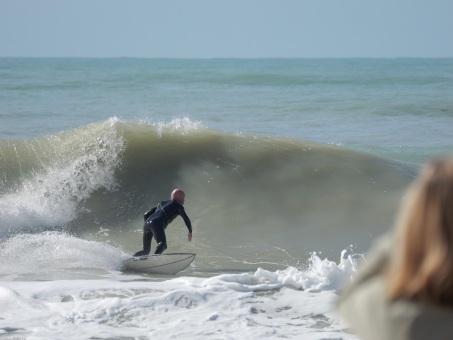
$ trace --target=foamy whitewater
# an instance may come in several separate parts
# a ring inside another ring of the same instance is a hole
[[[404,192],[423,162],[434,156],[453,153],[453,59],[271,59],[267,60],[63,59],[0,58],[0,339],[278,339],[358,339],[351,328],[336,314],[335,297],[352,278],[373,241],[391,227]],[[123,270],[123,262],[141,247],[143,212],[167,197],[175,186],[186,190],[186,210],[193,223],[193,241],[187,243],[187,229],[179,217],[167,229],[168,252],[196,252],[194,263],[174,276],[140,274]]]

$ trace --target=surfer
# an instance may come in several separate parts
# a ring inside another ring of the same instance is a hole
[[[192,241],[192,229],[191,222],[185,211],[183,206],[185,198],[185,194],[183,190],[179,189],[174,189],[171,194],[170,200],[163,201],[144,214],[144,218],[145,222],[143,228],[143,249],[134,254],[134,256],[142,256],[150,254],[151,242],[154,236],[157,243],[157,247],[154,254],[161,254],[167,247],[165,231],[166,228],[178,215],[182,217],[188,229],[188,241]]]

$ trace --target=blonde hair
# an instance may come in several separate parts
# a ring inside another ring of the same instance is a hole
[[[390,298],[407,298],[412,300],[430,303],[436,305],[453,307],[453,158],[444,158],[431,161],[425,165],[417,179],[410,188],[396,224],[396,240],[393,257],[387,273],[387,293]]]

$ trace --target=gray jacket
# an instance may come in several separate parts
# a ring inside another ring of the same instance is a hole
[[[442,308],[402,299],[392,300],[385,297],[385,289],[384,278],[380,273],[390,259],[392,243],[391,237],[387,235],[379,240],[374,246],[367,257],[367,263],[363,265],[354,281],[341,292],[338,302],[338,309],[340,314],[349,324],[362,340],[453,340],[453,309]]]

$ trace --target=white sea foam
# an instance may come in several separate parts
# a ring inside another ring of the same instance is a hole
[[[341,330],[345,327],[335,314],[332,304],[336,296],[332,291],[325,291],[315,294],[287,287],[278,282],[259,283],[267,280],[267,273],[262,272],[251,275],[246,281],[256,281],[256,284],[244,283],[244,275],[230,275],[226,281],[224,276],[207,279],[183,277],[161,282],[123,282],[108,280],[89,280],[38,282],[3,282],[0,286],[2,305],[0,329],[6,332],[13,327],[19,331],[13,332],[37,339],[87,339],[96,337],[125,338],[161,338],[208,339],[275,338],[280,337],[312,339],[349,339]]]
[[[5,280],[0,283],[0,298],[2,305],[0,316],[0,332],[30,339],[50,339],[131,338],[138,339],[159,338],[210,339],[277,338],[284,337],[296,339],[353,339],[352,335],[344,331],[346,327],[336,314],[334,307],[336,292],[356,269],[356,257],[342,254],[339,264],[313,254],[305,270],[292,267],[274,272],[259,268],[253,273],[225,274],[206,278],[182,276],[171,279],[155,279],[151,277],[125,274],[118,271],[124,258],[122,251],[96,242],[83,240],[61,233],[49,232],[31,236],[17,236],[2,245],[1,256],[2,274],[5,270],[14,271],[13,266],[7,267],[8,263],[15,264],[15,271],[34,270],[36,274],[46,271],[70,271],[76,268],[97,268],[107,271],[90,280],[83,279],[24,282]],[[22,247],[33,250],[28,256],[23,256]],[[22,254],[23,264],[16,259]]]

